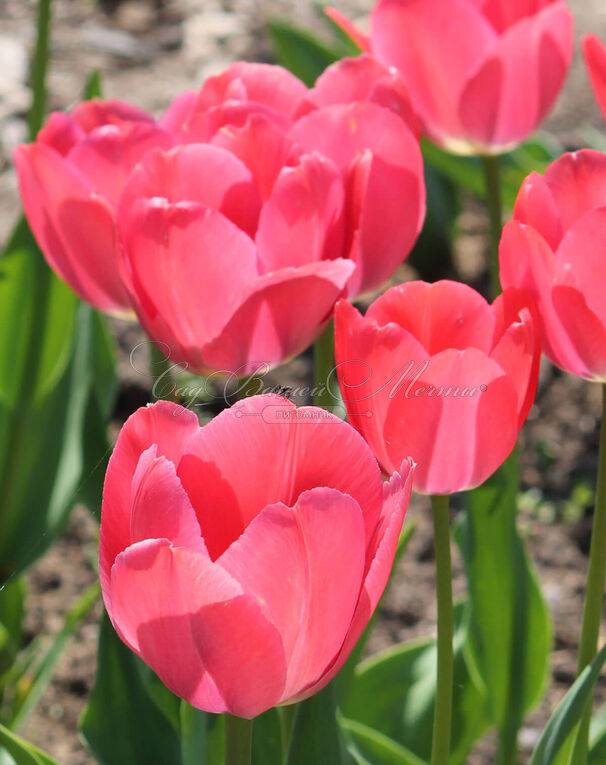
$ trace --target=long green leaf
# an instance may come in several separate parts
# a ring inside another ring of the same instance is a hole
[[[593,661],[581,674],[566,694],[549,721],[536,747],[529,765],[555,765],[562,748],[568,743],[570,737],[581,718],[586,703],[606,661],[606,646],[604,646]]]
[[[16,765],[60,765],[55,760],[31,744],[20,738],[15,734],[0,724],[0,746],[4,748],[10,755],[13,759]]]
[[[347,762],[347,758],[336,715],[336,710],[333,687],[330,683],[326,688],[298,705],[287,760],[287,765],[343,765]]]
[[[311,87],[326,68],[342,56],[342,50],[332,48],[315,36],[307,31],[280,19],[271,19],[269,23],[269,29],[279,63],[298,77],[307,85]]]
[[[379,732],[353,720],[342,719],[340,724],[342,729],[350,740],[354,754],[375,765],[426,765],[426,761],[421,759],[391,739]]]
[[[470,628],[471,645],[477,666],[487,688],[492,720],[501,730],[504,740],[514,741],[525,714],[541,698],[547,679],[552,630],[549,613],[516,526],[518,486],[517,459],[515,453],[496,474],[480,488],[468,493],[466,500],[466,512],[462,515],[457,534],[467,574],[471,609]]]

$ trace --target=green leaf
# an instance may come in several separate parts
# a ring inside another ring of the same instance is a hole
[[[548,665],[552,634],[550,615],[516,526],[518,487],[518,472],[517,457],[515,452],[504,465],[481,487],[467,494],[465,513],[461,516],[457,531],[457,538],[465,565],[470,599],[470,643],[479,672],[486,686],[492,722],[510,739],[515,737],[525,715],[541,698],[548,678]]]
[[[92,447],[92,439],[100,440],[99,430],[90,429],[89,407],[92,396],[99,398],[102,385],[105,405],[113,390],[108,381],[108,368],[114,364],[108,361],[107,340],[99,326],[101,320],[90,307],[80,304],[75,295],[48,268],[24,219],[17,226],[0,260],[0,394],[0,584],[23,569],[43,553],[64,527],[83,479],[91,470],[85,459],[94,453],[96,457],[107,448],[104,435],[100,446]]]
[[[604,765],[606,762],[606,705],[603,705],[593,717],[591,722],[590,739],[589,765]]]
[[[332,684],[329,684],[326,688],[298,705],[287,758],[287,765],[343,765],[347,761],[345,750],[336,716],[336,709]]]
[[[391,739],[379,732],[360,723],[343,718],[340,724],[350,742],[351,752],[360,759],[373,765],[426,765],[426,761],[421,759]]]
[[[86,83],[84,91],[84,100],[90,100],[102,97],[102,87],[100,71],[96,68],[90,74]]]
[[[0,724],[0,746],[8,752],[13,759],[16,765],[60,765],[55,760],[31,744],[25,741]],[[1,755],[2,749],[0,750]]]
[[[0,588],[0,676],[10,668],[21,645],[22,625],[24,613],[25,589],[24,581],[20,578],[14,578],[4,586]]]
[[[342,57],[342,51],[332,48],[309,32],[280,19],[270,19],[269,24],[269,29],[278,62],[298,77],[307,85],[311,87],[326,68]]]
[[[563,747],[569,740],[581,718],[587,701],[606,661],[606,646],[604,646],[592,662],[581,674],[566,694],[556,710],[551,717],[536,747],[529,765],[554,765]]]
[[[275,708],[273,708],[254,719],[253,736],[252,765],[282,765],[284,759],[283,754],[281,725],[279,711]]]
[[[100,765],[178,765],[182,762],[179,730],[175,728],[175,722],[179,725],[179,700],[159,684],[154,689],[155,699],[150,692],[149,676],[150,670],[118,638],[108,619],[105,615],[102,621],[99,639],[97,676],[95,685],[81,722],[81,730],[88,745]],[[160,702],[159,695],[164,697]]]
[[[350,692],[342,705],[343,713],[347,718],[379,732],[423,760],[430,760],[436,685],[437,650],[434,638],[405,642],[373,656],[358,665]],[[450,763],[459,763],[463,761],[473,743],[487,728],[489,724],[483,688],[468,660],[468,624],[465,604],[459,604],[455,609],[456,628],[454,644],[454,674],[453,732]]]

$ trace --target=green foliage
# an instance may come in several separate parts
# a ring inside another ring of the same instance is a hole
[[[333,686],[329,684],[326,688],[298,705],[287,758],[287,765],[307,765],[312,762],[316,765],[344,765],[348,762],[347,755],[337,720]]]
[[[373,656],[357,666],[354,682],[342,708],[346,718],[378,732],[423,761],[430,760],[434,708],[436,693],[436,672],[437,654],[435,638],[405,642]],[[460,604],[455,609],[456,629],[454,645],[454,678],[453,731],[451,751],[451,765],[463,762],[472,744],[488,728],[490,723],[484,690],[469,659],[469,631],[466,604]]]
[[[466,500],[467,509],[459,524],[458,539],[466,569],[470,600],[470,643],[474,659],[487,690],[491,720],[509,741],[514,741],[525,714],[541,698],[548,676],[548,663],[552,633],[549,613],[516,525],[518,485],[517,457],[515,453],[482,487],[468,493]]]
[[[54,759],[29,743],[25,741],[0,724],[0,746],[4,748],[10,755],[16,765],[60,765]]]

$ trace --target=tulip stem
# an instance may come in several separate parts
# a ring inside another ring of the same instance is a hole
[[[578,675],[591,663],[597,653],[600,625],[602,616],[606,571],[606,383],[603,387],[603,412],[600,439],[600,446],[596,501],[594,511],[588,574],[578,661]],[[576,738],[570,765],[584,765],[587,761],[590,722],[593,702],[592,693],[585,709]]]
[[[502,231],[503,222],[502,213],[501,180],[501,160],[499,156],[483,156],[481,159],[484,173],[486,192],[486,203],[490,225],[490,273],[492,297],[496,298],[502,291],[499,273],[499,247]]]
[[[47,92],[46,85],[46,77],[49,54],[49,44],[51,20],[51,0],[39,0],[37,16],[37,37],[31,73],[31,86],[33,98],[29,116],[29,133],[31,141],[35,140],[38,132],[42,126],[46,109]]]
[[[175,401],[175,396],[176,388],[171,375],[171,370],[173,366],[167,356],[152,342],[150,345],[150,373],[152,380],[152,387],[151,392],[153,401],[164,400]]]
[[[452,592],[452,572],[450,542],[450,517],[449,496],[433,495],[432,500],[436,570],[438,617],[437,642],[437,689],[435,706],[431,765],[448,765],[450,756],[451,726],[453,691],[453,658],[454,612]]]
[[[249,720],[228,714],[225,714],[225,765],[250,765],[252,758],[252,750],[253,720]]]
[[[334,409],[336,403],[334,397],[331,393],[330,386],[331,378],[334,372],[334,321],[331,321],[314,345],[314,389],[313,402],[315,406],[322,407],[330,411]]]

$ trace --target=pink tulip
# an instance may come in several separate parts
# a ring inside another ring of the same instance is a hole
[[[310,92],[289,73],[275,67],[239,64],[217,78],[209,80],[198,95],[187,94],[172,106],[164,120],[184,143],[168,152],[149,151],[127,182],[119,202],[118,227],[123,247],[122,277],[140,321],[150,336],[170,348],[170,358],[199,370],[221,370],[243,374],[278,364],[304,350],[323,331],[338,298],[378,286],[393,273],[409,252],[421,228],[425,210],[422,160],[417,140],[409,126],[412,116],[407,96],[399,80],[370,59],[341,62],[327,71]]]
[[[136,108],[120,101],[94,101],[81,103],[70,114],[54,113],[34,143],[17,147],[15,157],[22,199],[29,224],[50,266],[84,299],[103,311],[120,314],[130,310],[130,303],[118,272],[115,227],[116,204],[125,182],[131,171],[148,150],[155,147],[169,148],[173,142],[170,134],[157,125],[151,116]]]
[[[547,115],[560,91],[571,60],[573,48],[573,18],[564,0],[378,0],[371,15],[371,33],[368,39],[332,8],[327,12],[363,49],[371,51],[384,65],[396,67],[402,75],[427,136],[447,150],[462,154],[497,154],[508,150],[526,139]]]
[[[592,86],[596,99],[604,117],[606,120],[606,47],[595,35],[588,35],[583,38],[583,51]]]
[[[165,401],[139,410],[124,425],[109,465],[105,482],[101,525],[100,574],[106,608],[121,639],[156,672],[168,688],[198,708],[214,713],[229,712],[249,719],[278,704],[286,704],[310,696],[330,681],[342,666],[369,619],[387,582],[410,493],[412,461],[407,458],[388,483],[382,484],[380,470],[367,445],[352,428],[324,410],[296,407],[279,396],[267,395],[244,400],[201,429],[194,413]]]
[[[505,228],[500,248],[501,280],[503,285],[520,287],[531,293],[537,302],[542,329],[544,351],[551,361],[562,369],[589,380],[606,382],[606,263],[604,259],[606,244],[606,155],[593,150],[585,150],[572,154],[565,154],[549,166],[544,176],[533,172],[522,185],[514,210],[514,219]]]
[[[409,453],[418,464],[413,487],[421,493],[446,494],[476,487],[485,481],[510,454],[533,401],[538,381],[540,346],[535,310],[523,293],[509,289],[491,305],[470,287],[459,283],[444,281],[433,284],[411,282],[392,288],[372,304],[363,318],[352,305],[341,300],[335,314],[337,374],[350,421],[370,444],[386,475]]]

